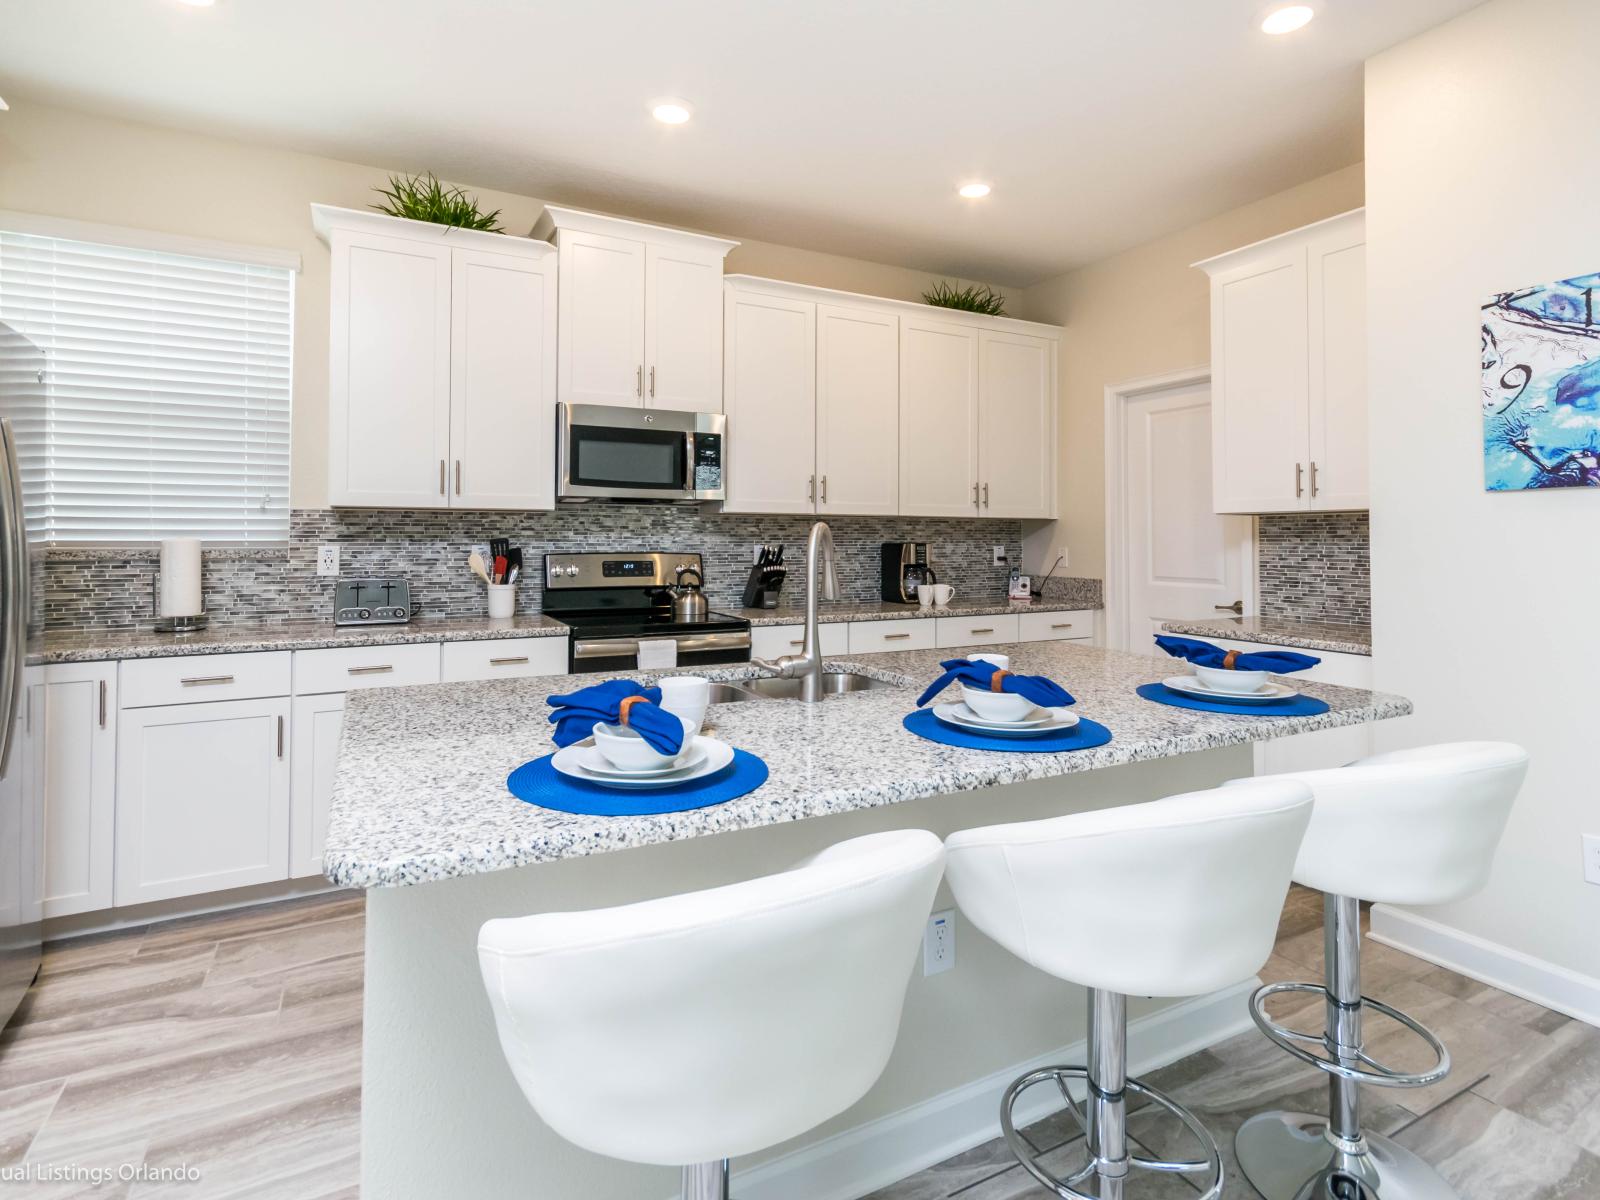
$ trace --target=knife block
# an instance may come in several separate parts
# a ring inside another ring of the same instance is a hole
[[[778,608],[780,590],[786,576],[786,569],[780,566],[756,564],[752,566],[745,586],[743,597],[743,608]]]

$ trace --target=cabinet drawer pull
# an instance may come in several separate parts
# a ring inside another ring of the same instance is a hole
[[[803,639],[796,639],[789,642],[792,647],[802,647],[804,643]]]
[[[894,634],[883,635],[883,640],[900,640],[909,639],[912,635],[909,633],[896,633]]]
[[[986,627],[982,628],[974,628],[969,631],[970,633],[975,635],[980,634],[991,634],[995,632],[994,628],[990,627]]]
[[[217,676],[193,677],[180,678],[181,686],[202,686],[231,684],[235,682],[235,675],[219,675]]]
[[[489,662],[491,666],[516,665],[526,664],[530,661],[529,656],[513,656],[511,657],[503,657],[491,658]]]
[[[280,714],[276,719],[277,743],[277,756],[280,760],[283,759],[285,751],[285,718]]]
[[[394,669],[393,665],[389,664],[377,665],[347,668],[347,674],[355,676],[391,673]]]
[[[107,727],[107,708],[108,686],[106,680],[100,680],[98,690],[98,723],[101,730]]]
[[[1065,623],[1053,623],[1050,627],[1054,630],[1069,629],[1073,627],[1071,622]]]

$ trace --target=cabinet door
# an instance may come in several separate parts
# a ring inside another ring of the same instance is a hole
[[[1358,219],[1312,239],[1308,247],[1310,471],[1307,483],[1312,509],[1366,509],[1369,505],[1368,481],[1365,271],[1364,228]]]
[[[285,879],[288,873],[290,779],[288,751],[289,699],[277,698],[122,710],[119,715],[116,832],[115,899],[120,906]]]
[[[290,847],[289,875],[292,879],[320,875],[346,699],[343,693],[296,697],[293,702],[292,800],[289,825]]]
[[[979,481],[979,432],[978,337],[974,328],[917,317],[905,317],[900,321],[900,515],[973,516],[978,514],[976,491]]]
[[[1212,282],[1213,488],[1216,512],[1248,513],[1296,511],[1309,506],[1306,250],[1303,243],[1269,248],[1244,263],[1216,275]]]
[[[979,341],[980,365],[980,449],[981,515],[1006,518],[1049,518],[1055,515],[1056,341],[1012,333],[981,331]]]
[[[645,247],[642,242],[564,229],[558,236],[560,277],[558,330],[559,398],[566,403],[608,404],[635,407],[643,405],[644,378]]]
[[[47,749],[44,861],[44,916],[56,917],[110,908],[113,903],[113,872],[117,699],[117,664],[101,663],[51,665],[46,671]]]
[[[445,469],[449,454],[450,392],[451,249],[434,243],[335,231],[332,255],[329,404],[329,499],[333,505],[437,508],[446,506]]]
[[[724,394],[728,415],[728,460],[725,511],[756,513],[810,513],[814,512],[816,311],[814,303],[730,290],[726,294],[727,345]]]
[[[648,244],[646,250],[645,295],[645,406],[665,409],[710,412],[723,412],[723,255],[679,247]]]
[[[861,307],[818,305],[816,316],[816,468],[819,479],[817,512],[836,514],[893,515],[898,512],[899,320],[897,314]]]
[[[453,250],[451,369],[451,507],[479,509],[551,509],[554,504],[554,464],[556,265],[552,257],[536,259],[472,250]]]

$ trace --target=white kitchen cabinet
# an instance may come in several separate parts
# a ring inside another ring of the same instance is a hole
[[[336,506],[535,509],[553,507],[553,433],[556,380],[556,251],[544,242],[314,205],[313,226],[330,247],[329,499]]]
[[[934,618],[935,630],[935,644],[938,648],[973,647],[1019,642],[1018,619],[1016,613],[983,616],[942,616]]]
[[[799,624],[752,627],[752,657],[770,659],[801,653],[804,641],[804,626]],[[843,622],[819,624],[819,636],[823,655],[841,655],[849,652],[851,624]]]
[[[726,344],[724,396],[728,415],[726,512],[811,514],[816,508],[815,476],[816,305],[811,301],[730,286],[726,292]]]
[[[559,253],[558,396],[564,402],[712,412],[723,412],[723,261],[737,242],[554,206],[543,212],[531,236],[554,241]]]
[[[466,682],[493,679],[560,675],[568,672],[569,638],[562,637],[512,638],[446,643],[441,647],[441,677],[444,682]]]
[[[1050,640],[1092,641],[1096,635],[1096,610],[1068,610],[1053,612],[1026,612],[1018,614],[1018,626],[1019,640],[1024,642]]]
[[[852,622],[849,626],[848,653],[866,653],[929,649],[934,648],[936,637],[935,620],[926,618],[905,618],[872,621]]]
[[[115,838],[115,904],[128,905],[285,879],[288,875],[290,784],[289,739],[290,700],[286,697],[128,709],[119,712]]]
[[[899,439],[900,515],[968,517],[980,512],[979,330],[972,326],[932,317],[907,315],[900,320]]]
[[[1216,512],[1261,513],[1363,508],[1367,507],[1364,228],[1363,215],[1359,210],[1198,263],[1211,277],[1213,485]]]
[[[980,399],[979,478],[981,485],[980,514],[987,517],[1041,519],[1055,516],[1056,411],[1057,407],[1056,362],[1057,340],[1011,332],[983,330],[979,333]]]
[[[816,389],[815,393],[817,512],[824,514],[890,515],[899,512],[898,450],[899,400],[899,318],[895,313],[871,307],[819,303],[816,313]]]
[[[320,876],[347,695],[339,692],[295,697],[292,706],[293,745],[289,831],[290,845],[290,878]]]
[[[437,643],[353,646],[293,651],[293,691],[296,696],[382,687],[436,683],[441,679],[441,646]]]
[[[108,908],[113,904],[113,866],[116,794],[117,664],[111,661],[79,664],[52,664],[44,670],[44,689],[47,723],[43,906],[45,917],[58,917]]]

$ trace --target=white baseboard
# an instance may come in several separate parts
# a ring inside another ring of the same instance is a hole
[[[67,916],[46,918],[43,924],[43,941],[49,942],[138,927],[176,919],[303,898],[343,890],[320,875],[302,879],[276,882]]]
[[[1371,939],[1593,1025],[1600,1026],[1600,978],[1584,975],[1421,916],[1381,904],[1371,908]]]
[[[1028,1062],[1019,1063],[918,1104],[825,1139],[734,1175],[733,1190],[740,1200],[854,1200],[1000,1135],[999,1100],[1012,1081],[1028,1071],[1044,1065],[1082,1063],[1087,1049],[1082,1039]],[[1253,1027],[1245,1002],[1260,980],[1253,980],[1207,996],[1193,998],[1128,1023],[1130,1074],[1149,1072]],[[1017,1109],[1019,1124],[1040,1119],[1061,1106],[1041,1087]]]

